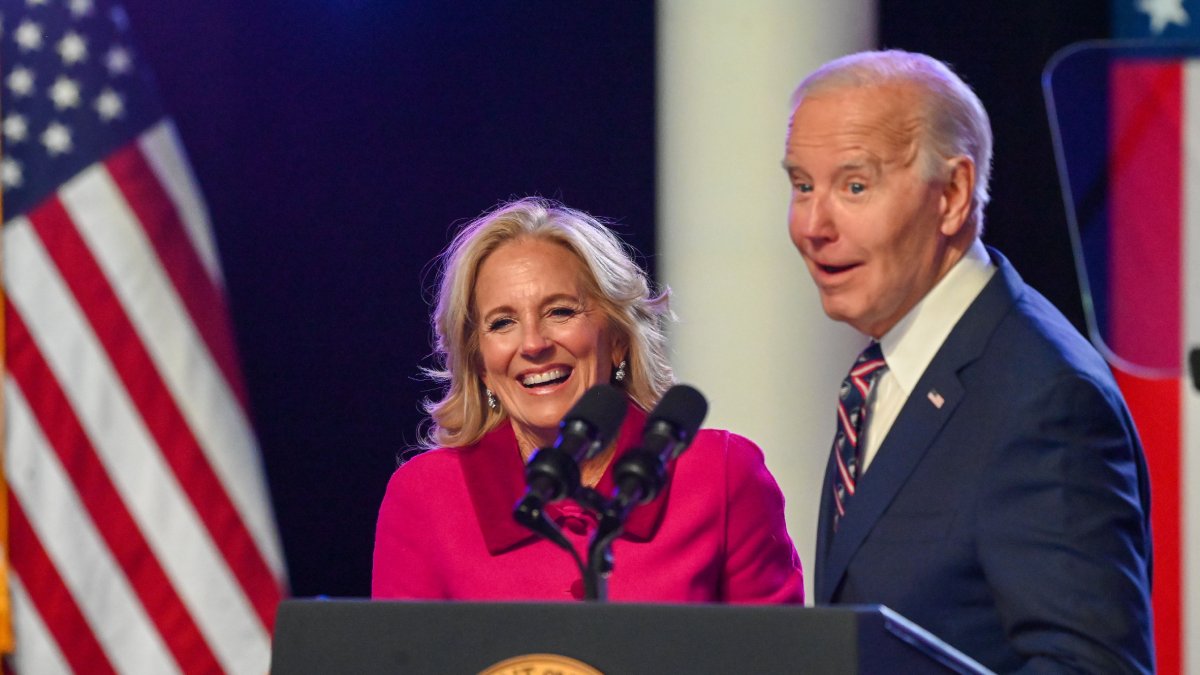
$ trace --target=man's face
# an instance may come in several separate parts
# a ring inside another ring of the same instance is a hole
[[[784,163],[793,187],[788,219],[790,234],[817,286],[825,313],[835,320],[846,322],[861,332],[877,338],[888,332],[936,283],[950,267],[947,257],[947,237],[958,228],[946,228],[944,182],[925,178],[919,140],[923,122],[915,93],[905,86],[836,89],[806,95],[791,117]]]

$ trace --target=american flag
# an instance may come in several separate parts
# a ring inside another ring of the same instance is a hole
[[[0,171],[3,188],[3,332],[7,363],[3,381],[5,476],[8,483],[8,572],[15,646],[9,662],[19,672],[160,673],[263,672],[267,669],[274,613],[285,589],[285,568],[227,318],[223,281],[205,207],[171,121],[164,116],[122,10],[101,0],[0,0],[0,116],[4,143]]]
[[[1052,63],[1047,75],[1066,192],[1082,268],[1091,335],[1109,360],[1139,430],[1149,465],[1154,563],[1153,613],[1158,672],[1200,672],[1200,554],[1200,497],[1186,487],[1200,479],[1200,391],[1188,370],[1187,354],[1200,347],[1200,214],[1195,197],[1200,193],[1200,46],[1200,20],[1193,0],[1111,0],[1115,36],[1138,42],[1082,45],[1066,50]]]

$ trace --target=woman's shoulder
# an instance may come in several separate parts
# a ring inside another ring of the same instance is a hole
[[[697,432],[691,448],[708,452],[721,452],[727,454],[735,454],[740,457],[762,456],[762,451],[755,442],[744,436],[724,429],[710,428],[703,428]]]
[[[757,444],[745,436],[727,430],[708,428],[698,432],[693,443],[677,460],[675,478],[694,487],[703,483],[726,494],[726,502],[741,504],[751,503],[758,504],[775,499],[780,493],[778,486],[766,464],[765,456]]]
[[[459,470],[459,458],[462,448],[453,448],[442,447],[413,452],[409,451],[401,455],[401,462],[393,474],[392,480],[420,480],[435,475],[440,475],[446,472]]]
[[[435,501],[440,504],[444,498],[459,497],[464,481],[458,459],[458,448],[441,448],[425,451],[406,460],[393,472],[387,484],[382,507],[384,511],[393,510],[408,511],[429,507],[432,497],[436,496]]]
[[[681,457],[691,456],[684,460],[691,465],[701,464],[711,470],[719,467],[725,471],[740,475],[765,470],[765,458],[763,452],[755,442],[744,436],[727,430],[714,428],[705,428],[698,432],[693,442]]]

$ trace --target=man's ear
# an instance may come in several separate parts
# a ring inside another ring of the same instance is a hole
[[[943,185],[940,203],[942,217],[940,230],[946,237],[953,237],[959,233],[969,218],[973,204],[975,181],[975,166],[973,160],[966,156],[958,156],[947,161],[949,172],[948,178]]]

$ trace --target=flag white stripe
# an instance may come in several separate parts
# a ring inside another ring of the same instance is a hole
[[[1185,672],[1200,673],[1200,495],[1186,487],[1200,484],[1200,393],[1193,387],[1187,363],[1187,353],[1193,348],[1200,348],[1200,64],[1195,60],[1187,60],[1184,70],[1183,112],[1185,155],[1183,165],[1183,196],[1182,297],[1183,356],[1184,370],[1181,379],[1181,446],[1183,468],[1181,517],[1184,542],[1182,580],[1184,597],[1182,649]]]
[[[204,453],[224,487],[276,579],[284,577],[281,550],[269,505],[257,446],[246,416],[163,268],[137,217],[103,165],[95,165],[64,185],[59,193],[63,204],[108,279]]]
[[[131,673],[157,673],[178,672],[177,665],[102,537],[95,527],[64,469],[37,424],[20,389],[8,377],[5,392],[11,447],[21,448],[20,452],[10,453],[7,464],[7,475],[11,489],[23,506],[31,525],[100,644],[117,671]],[[41,672],[35,662],[20,672]],[[25,645],[21,643],[20,656],[25,657]],[[71,533],[70,537],[60,536],[65,532]]]
[[[70,675],[71,671],[64,657],[39,614],[29,601],[29,596],[19,576],[10,569],[8,579],[11,601],[14,639],[19,648],[10,658],[17,673],[35,673],[39,675]]]
[[[238,673],[266,665],[269,638],[221,554],[217,550],[136,411],[109,360],[25,218],[18,218],[6,227],[6,276],[21,282],[8,284],[10,300],[24,317],[33,338],[75,410],[82,425],[148,543],[223,666]],[[87,557],[62,561],[64,565],[87,567]],[[31,512],[31,520],[41,516]]]
[[[224,282],[208,213],[174,125],[168,118],[146,131],[138,140],[138,145],[177,209],[192,244],[215,286],[223,288]]]

